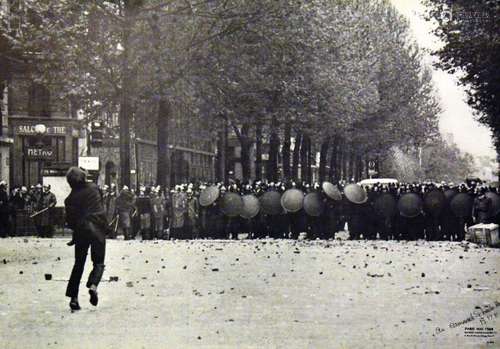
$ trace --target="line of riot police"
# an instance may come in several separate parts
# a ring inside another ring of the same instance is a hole
[[[125,187],[117,194],[116,188],[104,188],[103,195],[114,237],[121,228],[126,239],[131,239],[140,234],[143,239],[194,239],[198,238],[225,239],[237,239],[241,233],[250,238],[285,238],[298,239],[301,235],[306,239],[332,239],[338,231],[344,231],[347,224],[350,239],[379,239],[413,240],[417,239],[462,241],[467,227],[475,223],[499,223],[500,199],[497,188],[463,184],[459,185],[427,183],[399,184],[377,184],[365,187],[354,183],[334,183],[326,182],[313,184],[289,182],[270,183],[258,181],[251,184],[231,183],[204,183],[176,185],[170,192],[164,192],[158,187],[140,187],[137,194]]]
[[[219,239],[236,238],[243,233],[249,238],[285,238],[298,239],[301,235],[308,239],[332,239],[338,231],[344,231],[347,224],[350,239],[384,239],[413,240],[417,239],[462,241],[467,227],[476,223],[499,223],[500,209],[500,199],[498,188],[477,185],[473,183],[457,185],[444,183],[382,184],[363,186],[353,183],[296,183],[292,181],[272,183],[258,181],[251,184],[234,182],[225,185],[221,183],[194,183],[178,185],[167,192],[156,186],[140,186],[136,192],[124,186],[119,192],[115,186],[101,188],[102,195],[112,233],[110,237],[115,238],[121,229],[125,239],[132,239],[139,235],[144,239],[185,239],[208,238]],[[43,190],[21,188],[8,195],[4,184],[0,210],[6,218],[12,214],[11,208],[22,202],[24,206],[34,206],[33,212],[44,212],[32,218],[40,236],[50,236],[52,222],[45,222],[51,211],[43,211],[44,207],[53,206],[54,196],[48,187]],[[14,216],[12,220],[2,219],[3,223],[21,221]],[[2,227],[3,236],[12,228]]]
[[[6,183],[2,181],[0,183],[0,237],[32,234],[36,232],[37,236],[42,237],[52,237],[54,233],[54,208],[57,202],[56,196],[51,191],[51,185],[46,185],[38,184],[29,188],[24,186],[20,187],[13,187],[9,194]]]
[[[210,217],[206,225],[201,224],[200,237],[236,237],[237,232],[247,233],[250,238],[272,237],[297,239],[301,233],[305,233],[305,239],[326,239],[335,238],[336,233],[343,230],[347,222],[350,239],[379,239],[413,240],[417,239],[462,241],[465,234],[465,228],[475,223],[498,223],[500,211],[500,198],[496,188],[463,185],[425,183],[374,185],[366,188],[354,183],[335,184],[327,182],[321,184],[269,183],[257,182],[253,185],[238,186],[236,183],[228,187],[220,185],[203,188],[200,193],[201,216]]]

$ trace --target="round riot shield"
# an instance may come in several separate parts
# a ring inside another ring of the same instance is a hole
[[[398,202],[398,209],[402,217],[412,218],[417,216],[421,213],[423,208],[423,204],[422,200],[418,194],[414,193],[406,193],[401,196]]]
[[[374,208],[376,213],[381,216],[387,218],[391,218],[397,215],[398,210],[395,198],[391,194],[387,193],[382,193],[374,202]]]
[[[445,207],[446,203],[446,198],[443,192],[439,190],[433,190],[425,194],[424,199],[424,211],[428,214],[435,217],[439,216]]]
[[[231,217],[236,217],[240,215],[242,211],[243,207],[243,202],[241,196],[235,193],[229,192],[222,197],[221,204],[221,210],[226,216]]]
[[[300,210],[303,206],[304,194],[301,190],[292,188],[287,190],[282,194],[281,199],[281,204],[284,209],[288,212],[296,212]]]
[[[247,195],[242,196],[243,206],[242,210],[240,214],[241,217],[246,219],[250,219],[256,216],[259,212],[260,208],[260,204],[259,200],[255,195],[251,194],[247,194]]]
[[[281,196],[279,192],[273,191],[268,191],[262,195],[259,199],[261,207],[262,213],[270,215],[277,215],[282,213],[283,209],[280,202]]]
[[[444,194],[446,201],[447,204],[449,205],[454,197],[458,193],[457,190],[453,189],[449,189],[445,190]]]
[[[500,196],[497,194],[493,192],[487,192],[485,195],[489,198],[490,198],[492,203],[489,212],[489,217],[493,217],[499,214],[500,212]]]
[[[323,190],[327,196],[328,197],[333,200],[338,201],[342,200],[342,196],[340,191],[337,186],[329,182],[324,181],[326,182],[323,182],[322,187]]]
[[[314,217],[320,216],[323,212],[324,208],[324,203],[320,194],[316,192],[312,192],[307,194],[304,198],[304,209],[307,214]]]
[[[458,193],[452,198],[450,205],[452,211],[456,216],[461,218],[471,216],[472,213],[473,201],[472,197],[466,193]]]
[[[351,202],[357,204],[362,204],[366,202],[368,198],[365,189],[360,186],[361,185],[355,184],[348,184],[344,189],[344,193],[347,199]]]
[[[205,207],[208,206],[212,205],[218,198],[220,194],[220,189],[216,186],[211,186],[206,188],[200,193],[199,200],[200,205]]]

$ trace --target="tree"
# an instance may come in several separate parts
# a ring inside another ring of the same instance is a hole
[[[216,118],[222,114],[226,116],[233,131],[240,143],[242,151],[241,155],[244,179],[250,179],[249,150],[253,144],[254,132],[259,138],[255,142],[260,150],[263,137],[271,137],[267,176],[276,178],[277,154],[279,147],[278,129],[281,122],[282,111],[287,101],[282,98],[288,76],[294,67],[283,64],[285,57],[298,57],[298,53],[290,54],[294,46],[286,40],[292,35],[285,30],[289,26],[288,22],[297,9],[297,1],[281,1],[266,1],[258,3],[243,2],[236,12],[247,13],[245,22],[240,19],[233,27],[237,25],[238,29],[211,42],[208,48],[208,53],[204,55],[204,62],[193,68],[197,77],[198,96]],[[260,156],[258,156],[257,175],[261,168]]]
[[[312,111],[315,128],[307,131],[324,144],[320,156],[320,168],[326,167],[329,136],[338,141],[330,143],[333,149],[329,163],[344,162],[338,167],[348,168],[351,175],[360,176],[364,161],[360,157],[376,158],[389,151],[392,146],[417,147],[427,139],[437,134],[437,118],[439,106],[435,99],[429,71],[422,63],[420,51],[410,38],[407,23],[387,1],[359,1],[345,2],[325,1],[314,12],[313,41],[317,42],[312,69],[313,82]],[[337,156],[336,152],[341,152],[343,156]],[[345,178],[347,171],[341,172]]]
[[[149,122],[157,125],[158,181],[162,184],[167,184],[168,172],[167,150],[169,125],[173,107],[178,106],[171,100],[182,100],[182,104],[189,104],[193,107],[190,70],[194,63],[201,62],[201,52],[207,52],[206,43],[239,29],[246,19],[256,15],[255,11],[244,12],[238,0],[216,3],[181,1],[131,0],[84,2],[78,0],[46,1],[27,1],[22,2],[23,8],[12,13],[23,23],[22,30],[7,37],[9,41],[24,54],[25,59],[37,70],[31,72],[35,78],[48,83],[58,82],[61,86],[61,97],[76,99],[90,120],[100,117],[104,110],[119,113],[121,180],[123,184],[130,185],[130,140],[134,138],[137,127],[144,127],[137,119],[136,109],[141,104],[157,104],[156,117]],[[254,7],[258,13],[267,9]],[[29,19],[25,18],[24,13],[30,13]]]
[[[131,19],[140,3],[134,0],[113,2],[82,2],[71,0],[63,0],[58,2],[44,1],[24,1],[18,3],[18,8],[12,9],[12,19],[20,23],[20,30],[11,33],[9,39],[13,46],[23,53],[23,57],[31,69],[30,74],[37,81],[50,85],[58,85],[60,94],[56,97],[79,101],[78,106],[85,111],[89,120],[100,117],[104,110],[118,110],[120,115],[120,148],[121,178],[122,184],[130,185],[130,129],[133,89],[133,61],[130,56],[130,41],[133,37]]]
[[[499,1],[485,0],[468,1],[464,0],[426,0],[425,4],[428,6],[427,19],[433,21],[436,25],[433,33],[443,42],[443,46],[433,53],[440,59],[436,65],[448,73],[458,75],[460,83],[465,86],[468,97],[468,104],[477,111],[478,119],[492,130],[498,160],[500,160],[500,66],[500,24],[498,20],[500,12],[500,5]]]
[[[442,181],[460,183],[475,172],[474,158],[470,154],[461,152],[456,144],[446,142],[440,136],[423,145],[420,151],[412,152],[405,152],[397,148],[392,148],[390,155],[385,162],[384,167],[383,176],[394,177],[406,182],[423,181],[431,181],[438,182]]]
[[[256,144],[256,176],[261,176],[264,139],[270,144],[266,177],[274,181],[279,179],[278,162],[282,148],[283,177],[298,179],[300,164],[302,178],[310,178],[316,152],[320,150],[320,178],[325,178],[329,164],[331,176],[361,176],[366,158],[381,156],[395,145],[410,149],[418,148],[435,129],[438,110],[428,72],[420,61],[419,49],[410,40],[407,25],[387,1],[369,1],[317,0],[305,2],[294,0],[267,0],[256,2],[237,0],[203,2],[146,0],[138,2],[130,0],[90,2],[63,0],[59,3],[29,2],[32,9],[44,22],[44,26],[29,25],[26,35],[14,38],[39,65],[38,75],[64,82],[66,95],[78,96],[89,115],[99,115],[103,108],[119,111],[123,158],[128,157],[125,141],[129,121],[134,119],[133,132],[148,124],[156,127],[158,144],[158,181],[167,184],[169,124],[177,110],[187,110],[193,115],[192,122],[207,124],[218,138],[221,175],[225,176],[227,134],[224,130],[229,127],[240,142],[244,180],[251,178],[250,152]],[[148,102],[154,106],[146,123],[139,122],[137,107]]]

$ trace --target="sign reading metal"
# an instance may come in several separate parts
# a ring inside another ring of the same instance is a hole
[[[35,125],[19,125],[15,127],[16,134],[23,135],[35,135],[36,133],[35,129]],[[48,126],[47,129],[46,134],[49,135],[66,135],[67,130],[66,126]]]
[[[27,158],[27,159],[34,160],[50,160],[54,159],[54,154],[55,156],[53,149],[50,147],[42,147],[44,148],[36,147],[27,147],[26,150],[25,154]]]

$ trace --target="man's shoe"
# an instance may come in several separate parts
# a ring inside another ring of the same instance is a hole
[[[75,241],[76,240],[72,239],[67,243],[67,246],[71,246],[75,245]]]
[[[77,298],[71,298],[71,300],[69,304],[70,307],[72,311],[74,311],[81,310],[81,306],[80,308],[78,300]]]
[[[97,290],[95,288],[91,287],[89,290],[90,298],[90,302],[93,306],[97,306],[98,302],[98,297]]]

